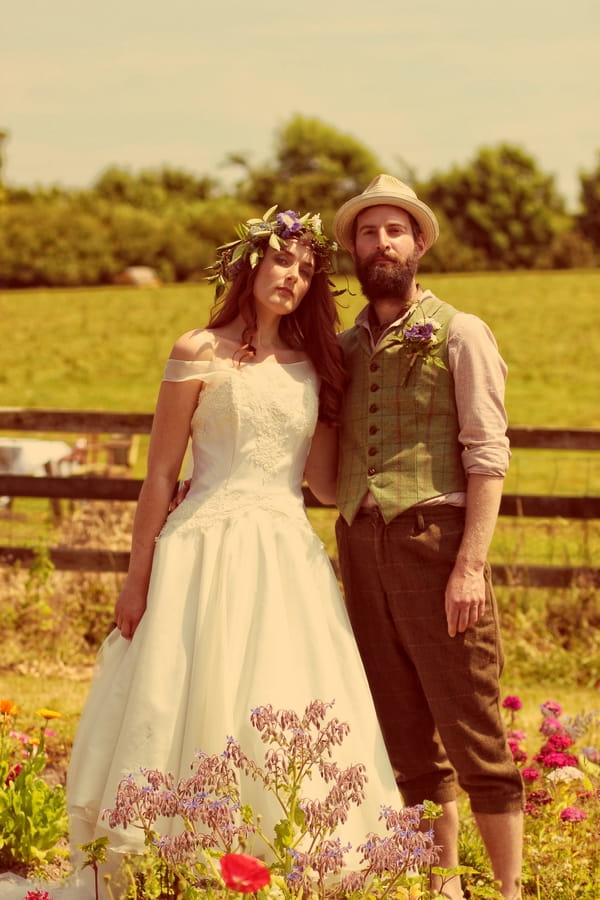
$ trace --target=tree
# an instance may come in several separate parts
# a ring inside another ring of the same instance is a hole
[[[596,250],[600,252],[600,151],[598,151],[595,169],[590,172],[580,172],[580,179],[581,188],[580,197],[582,211],[578,217],[579,228],[586,238],[592,243]]]
[[[217,182],[208,176],[198,177],[186,171],[168,167],[156,170],[143,170],[137,174],[117,166],[109,166],[98,178],[92,186],[92,192],[105,200],[116,203],[124,203],[137,208],[160,212],[176,203],[187,203],[210,198],[214,192]]]
[[[320,212],[326,220],[332,217],[335,210],[349,197],[363,190],[371,179],[381,171],[381,165],[373,153],[353,137],[343,133],[317,119],[296,115],[276,133],[274,160],[256,168],[252,167],[241,153],[229,155],[228,161],[246,168],[246,176],[237,189],[238,197],[264,211],[275,203],[284,208],[293,208],[300,212]]]
[[[565,212],[563,201],[555,189],[554,178],[541,172],[534,159],[518,146],[501,144],[496,147],[483,147],[464,168],[454,167],[446,174],[437,174],[418,189],[423,198],[447,217],[458,240],[481,255],[487,267],[492,269],[525,268],[533,267],[539,254],[551,242],[555,235],[568,228],[571,222]]]

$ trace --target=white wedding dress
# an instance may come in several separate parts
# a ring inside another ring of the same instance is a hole
[[[99,652],[97,669],[76,737],[66,786],[73,846],[107,833],[117,851],[142,850],[143,836],[133,828],[111,831],[101,811],[113,806],[119,780],[143,766],[186,776],[197,749],[220,754],[229,735],[238,740],[246,754],[262,764],[266,747],[250,723],[251,709],[268,704],[302,713],[311,700],[335,701],[331,715],[350,725],[351,732],[334,756],[340,765],[364,763],[369,777],[366,800],[352,811],[339,836],[356,847],[370,831],[385,832],[379,814],[381,804],[399,807],[400,799],[378,726],[369,690],[335,576],[321,542],[307,519],[301,490],[303,472],[318,412],[317,379],[310,363],[280,364],[274,360],[240,363],[219,359],[209,362],[167,361],[165,380],[201,379],[204,384],[192,422],[193,475],[189,494],[170,515],[157,541],[146,612],[131,642],[114,630]],[[262,814],[265,830],[281,817],[274,800],[254,782],[244,783],[243,801]],[[0,898],[23,899],[23,884],[0,881]],[[53,898],[94,896],[77,884],[51,892]]]

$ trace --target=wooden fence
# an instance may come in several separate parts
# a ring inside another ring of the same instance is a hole
[[[116,434],[130,436],[150,433],[153,414],[116,412],[0,407],[0,431],[84,434]],[[40,477],[0,474],[0,496],[17,497],[42,497],[51,499],[136,501],[142,480],[119,475],[112,477],[85,474],[72,477]],[[504,494],[501,503],[500,516],[581,519],[600,519],[600,496],[551,496],[524,494]],[[600,568],[590,567],[495,564],[493,568],[495,581],[500,584],[527,584],[532,586],[567,587],[577,582],[600,586]],[[508,430],[512,448],[592,451],[600,450],[600,429],[561,429],[514,426]],[[123,572],[127,570],[129,552],[98,548],[61,548],[49,549],[51,561],[57,569]],[[29,548],[0,545],[0,564],[29,563],[35,558],[35,551]],[[319,502],[306,487],[305,498],[308,506],[321,506]]]

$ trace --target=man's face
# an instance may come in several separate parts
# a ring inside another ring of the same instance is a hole
[[[358,215],[353,256],[357,274],[364,294],[370,300],[389,298],[409,299],[418,265],[418,261],[424,252],[424,242],[422,236],[414,238],[409,213],[394,206],[383,205],[368,208]]]

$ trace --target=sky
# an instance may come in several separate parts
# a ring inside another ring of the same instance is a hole
[[[579,196],[579,172],[595,170],[600,143],[600,2],[593,0],[300,0],[81,0],[15,0],[5,3],[0,21],[0,128],[9,131],[3,154],[3,178],[9,185],[87,187],[111,164],[135,171],[171,166],[231,183],[242,173],[223,164],[230,153],[242,153],[255,165],[273,157],[276,133],[296,114],[315,118],[360,141],[381,161],[382,169],[398,175],[409,168],[421,179],[468,163],[481,147],[507,142],[523,147],[545,173],[555,175],[557,188],[573,210]]]

